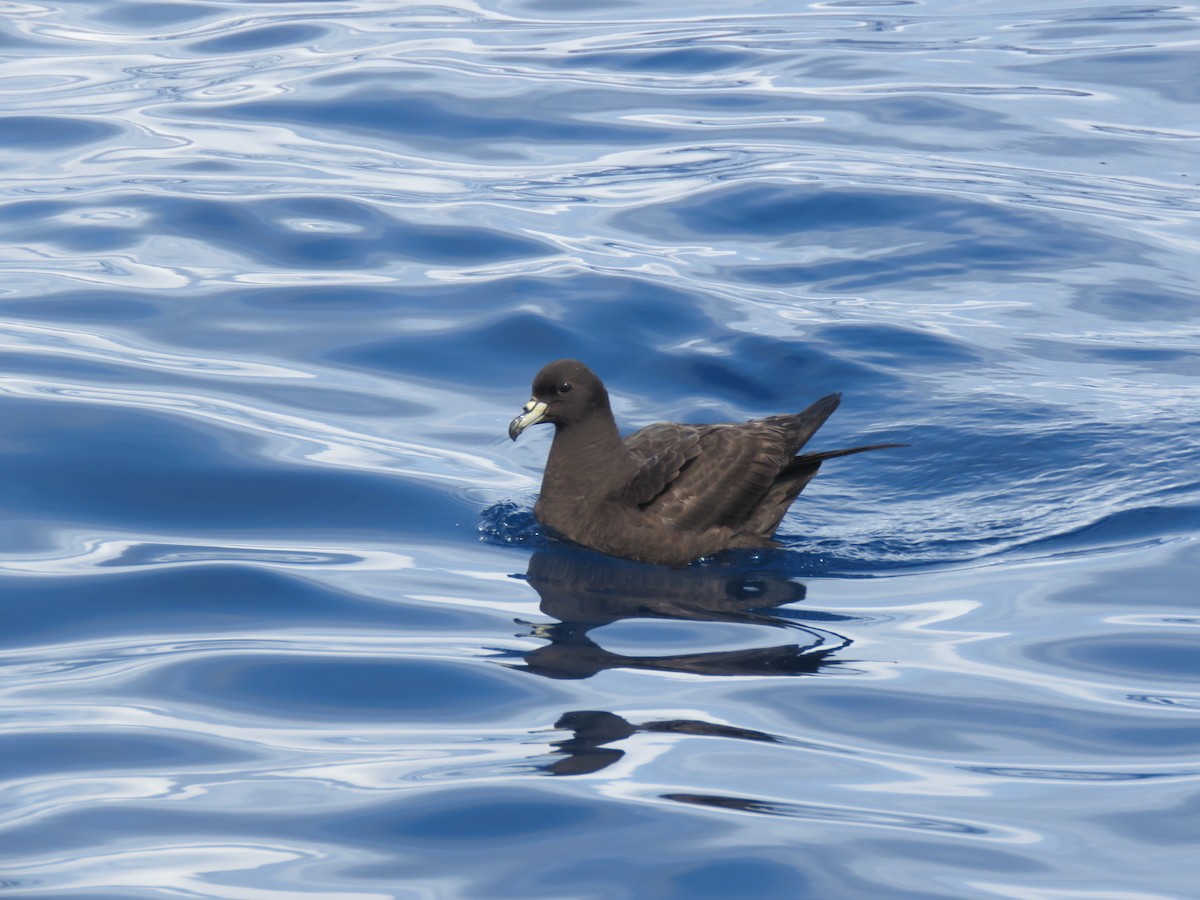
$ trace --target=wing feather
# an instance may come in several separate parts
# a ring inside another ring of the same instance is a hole
[[[625,446],[641,461],[638,470],[621,494],[621,499],[645,508],[671,487],[681,472],[700,452],[700,428],[672,423],[656,423],[640,430],[626,439]]]
[[[756,521],[755,510],[765,498],[778,492],[779,477],[796,460],[796,454],[836,408],[841,397],[835,394],[819,400],[801,413],[775,416],[738,424],[687,426],[662,423],[645,428],[627,440],[627,446],[645,459],[627,494],[649,513],[683,531],[702,531],[716,526],[739,529]]]
[[[785,434],[778,426],[759,421],[736,425],[714,426],[702,436],[700,454],[676,481],[670,493],[676,506],[675,526],[685,530],[700,530],[714,526],[739,524],[770,488],[779,472],[792,456],[787,451]]]

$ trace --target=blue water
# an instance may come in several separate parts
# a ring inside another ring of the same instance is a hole
[[[1200,146],[1200,14],[1194,6],[1076,2],[577,3],[553,0],[136,3],[36,0],[5,4],[0,19],[0,664],[0,897],[84,898],[923,898],[1193,898],[1200,872]],[[844,403],[811,447],[901,440],[912,447],[829,462],[783,522],[781,551],[716,558],[679,571],[623,563],[555,543],[530,515],[550,435],[536,428],[513,445],[504,433],[542,363],[578,356],[605,378],[624,428],[666,419],[722,421],[795,410],[836,389]]]

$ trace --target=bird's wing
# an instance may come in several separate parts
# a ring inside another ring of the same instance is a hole
[[[630,435],[625,441],[625,446],[640,462],[638,470],[621,494],[621,499],[643,507],[651,503],[672,485],[681,472],[700,452],[700,437],[703,426],[690,426],[671,423],[656,423]]]
[[[738,527],[745,523],[795,455],[838,406],[839,395],[830,395],[798,414],[774,416],[739,424],[700,426],[657,425],[631,437],[654,449],[633,481],[643,487],[638,502],[646,512],[671,522],[680,531],[698,531],[714,526]]]
[[[700,451],[655,504],[663,517],[672,520],[676,528],[685,531],[706,529],[715,525],[735,526],[742,522],[770,488],[781,470],[792,459],[786,430],[763,420],[737,425],[710,426],[701,434]]]

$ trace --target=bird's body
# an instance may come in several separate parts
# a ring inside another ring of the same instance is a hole
[[[602,383],[586,366],[572,359],[548,364],[533,380],[533,397],[509,428],[512,439],[530,425],[545,421],[557,426],[534,512],[539,521],[571,541],[611,555],[675,567],[725,549],[774,546],[772,536],[792,502],[813,477],[824,459],[893,445],[874,445],[827,452],[796,455],[838,405],[841,395],[829,395],[797,414],[773,416],[736,424],[697,425],[656,423],[621,439]]]

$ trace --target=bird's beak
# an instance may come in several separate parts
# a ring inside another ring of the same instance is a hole
[[[515,440],[527,428],[544,420],[547,409],[547,403],[532,398],[524,405],[522,414],[513,419],[509,426],[508,431],[510,439]]]

